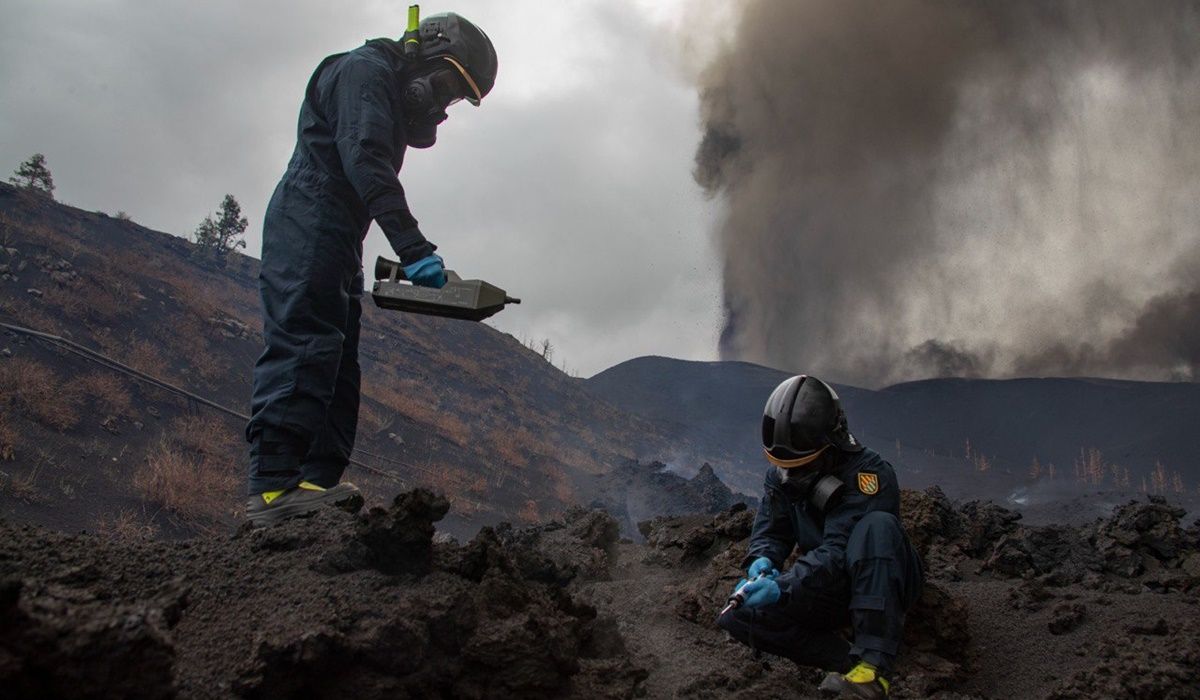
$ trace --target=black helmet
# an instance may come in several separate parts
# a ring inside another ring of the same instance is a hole
[[[484,32],[471,22],[457,14],[448,12],[431,15],[421,20],[419,25],[420,59],[426,61],[441,58],[453,65],[462,76],[470,90],[465,98],[477,107],[494,85],[498,66],[497,57],[493,44]]]
[[[769,461],[777,466],[786,468],[803,466],[812,462],[830,446],[844,451],[857,452],[864,449],[848,430],[846,417],[837,394],[831,386],[814,377],[799,375],[785,380],[774,389],[765,406],[762,427],[762,442]]]

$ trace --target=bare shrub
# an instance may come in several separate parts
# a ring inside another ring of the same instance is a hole
[[[211,349],[207,343],[201,343],[197,342],[194,346],[196,350],[184,356],[189,357],[191,366],[199,375],[202,379],[212,382],[226,375],[229,368]]]
[[[165,378],[168,366],[163,358],[163,353],[152,343],[148,341],[131,337],[124,350],[123,356],[124,362],[135,369],[156,378]]]
[[[72,329],[72,324],[48,310],[48,307],[39,300],[30,301],[30,297],[23,295],[20,299],[8,298],[0,298],[0,309],[13,317],[23,320],[23,324],[42,332],[57,335],[63,335]]]
[[[45,289],[42,298],[42,303],[52,308],[58,309],[59,313],[69,318],[79,320],[88,316],[90,300],[75,289],[54,285]]]
[[[79,411],[82,400],[82,393],[74,383],[61,381],[55,372],[41,363],[25,358],[11,360],[0,365],[0,396],[10,397],[22,411],[38,422],[60,431],[72,428],[79,423]]]
[[[37,479],[40,469],[40,465],[21,475],[13,475],[3,483],[3,489],[12,497],[28,504],[44,503],[47,499],[37,488]]]
[[[166,281],[173,291],[172,295],[185,308],[184,318],[192,318],[196,319],[196,324],[189,329],[189,334],[199,337],[208,335],[212,332],[206,328],[207,324],[205,320],[220,315],[221,309],[212,299],[215,285],[207,284],[193,275],[186,275]]]
[[[197,525],[218,520],[229,512],[236,480],[228,464],[205,456],[188,455],[172,446],[168,440],[162,440],[133,475],[132,484],[136,493],[149,503],[164,509],[188,524]]]
[[[96,533],[109,539],[142,541],[154,539],[159,531],[158,526],[143,513],[129,509],[122,509],[120,512],[110,517],[103,517],[98,520],[96,526]]]
[[[127,417],[132,415],[132,399],[130,394],[126,389],[123,380],[117,375],[111,372],[96,372],[79,380],[75,383],[83,395],[89,397],[95,401],[97,406],[110,415]]]
[[[531,524],[540,521],[541,517],[536,501],[530,499],[525,501],[524,506],[517,512],[517,517],[520,522],[527,524]]]

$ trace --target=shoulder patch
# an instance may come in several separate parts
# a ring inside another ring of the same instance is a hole
[[[860,472],[857,476],[857,481],[859,489],[864,495],[875,495],[879,490],[879,479],[877,474],[866,472]]]

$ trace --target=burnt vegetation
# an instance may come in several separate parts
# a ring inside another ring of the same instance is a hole
[[[550,363],[551,345],[539,353],[483,325],[382,312],[365,303],[361,360],[364,376],[358,443],[375,472],[352,468],[346,477],[380,496],[404,485],[424,485],[449,494],[454,506],[449,527],[464,532],[504,518],[534,522],[588,498],[593,478],[632,458],[661,453],[669,441],[661,427],[628,415],[599,400]],[[124,221],[59,205],[45,206],[41,197],[2,185],[0,197],[0,320],[61,336],[137,370],[240,411],[246,411],[251,368],[261,348],[255,261],[227,248],[224,265],[214,265],[213,250]],[[12,455],[8,471],[23,478],[41,464],[37,487],[49,492],[46,471],[64,471],[63,478],[104,480],[101,502],[67,516],[52,515],[18,503],[8,510],[24,517],[74,520],[74,528],[112,522],[122,513],[142,513],[166,534],[232,522],[233,514],[215,503],[182,503],[170,493],[184,486],[183,474],[196,474],[194,491],[209,488],[234,503],[245,464],[239,421],[213,414],[203,432],[182,427],[181,419],[200,420],[210,410],[37,340],[5,332],[0,360],[0,424],[12,432],[3,455]],[[227,205],[211,224],[239,229],[243,217]],[[206,446],[179,444],[203,434]]]

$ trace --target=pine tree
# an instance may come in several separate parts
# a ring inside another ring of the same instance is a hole
[[[51,174],[46,165],[44,154],[36,153],[26,161],[22,163],[10,178],[10,182],[15,185],[53,198],[54,185]]]
[[[194,233],[195,241],[202,251],[221,267],[226,264],[228,253],[238,248],[246,248],[246,242],[240,239],[248,225],[248,220],[241,215],[240,205],[232,194],[227,194],[221,205],[218,218],[214,220],[212,215],[206,216]]]

